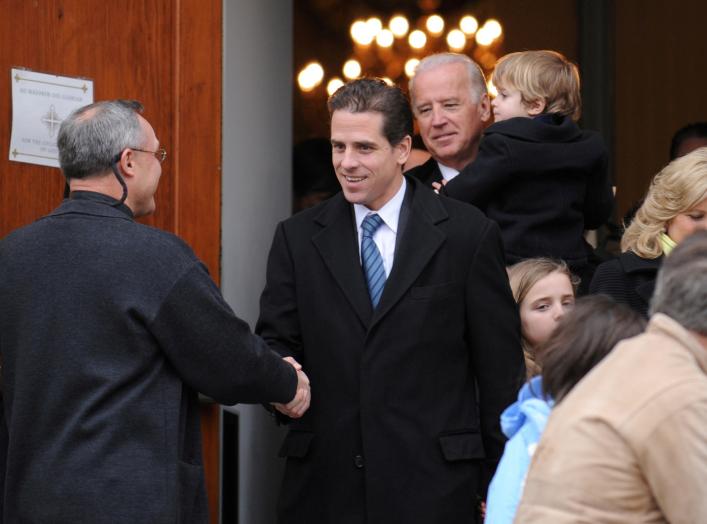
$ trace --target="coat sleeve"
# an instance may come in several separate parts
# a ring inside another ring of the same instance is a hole
[[[512,160],[508,145],[501,135],[492,134],[485,137],[481,142],[476,159],[443,187],[442,193],[453,198],[472,204],[485,212],[488,203],[493,200],[509,181],[512,172],[511,167]]]
[[[225,301],[203,264],[199,262],[186,271],[174,285],[161,305],[149,328],[180,377],[192,388],[224,404],[233,404],[239,402],[289,402],[295,395],[297,380],[295,369],[269,348],[262,339],[252,334],[247,323],[237,317]]]
[[[612,186],[608,170],[608,154],[602,140],[598,135],[594,135],[595,146],[600,152],[596,162],[588,176],[584,205],[584,215],[585,229],[596,229],[606,222],[610,215],[614,204],[614,198]]]
[[[270,348],[282,357],[291,356],[304,366],[304,356],[302,350],[300,325],[296,303],[296,289],[294,273],[294,266],[282,222],[277,227],[268,259],[266,274],[266,284],[260,299],[260,314],[255,330],[258,335],[262,336]],[[288,424],[291,420],[286,416],[276,411],[269,405],[263,405],[273,416],[278,424]]]
[[[659,424],[649,437],[643,441],[645,445],[640,451],[642,473],[667,522],[676,523],[686,523],[707,522],[707,498],[705,494],[704,482],[707,477],[707,440],[704,433],[704,423],[707,412],[707,396],[703,394],[695,395],[694,391],[704,386],[693,383],[683,383],[684,392],[683,399],[692,399]]]
[[[260,335],[274,351],[283,356],[292,356],[303,365],[302,352],[301,332],[297,307],[296,286],[293,261],[285,233],[283,224],[281,222],[277,228],[268,259],[266,275],[266,284],[260,300],[260,316],[256,325],[256,333]]]
[[[520,324],[517,306],[513,298],[505,268],[502,244],[498,226],[491,221],[486,221],[467,279],[467,335],[479,392],[479,407],[482,437],[486,454],[486,461],[482,483],[484,490],[492,476],[503,450],[505,440],[500,427],[500,416],[504,409],[515,401],[518,390],[525,378],[525,369],[520,339]]]
[[[486,503],[486,513],[485,522],[491,524],[512,524],[520,500],[525,479],[530,463],[530,456],[528,446],[523,433],[518,432],[506,443],[504,452],[489,487]]]

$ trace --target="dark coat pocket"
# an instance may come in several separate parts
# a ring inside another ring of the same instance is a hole
[[[281,457],[285,457],[302,458],[306,456],[309,451],[310,446],[315,433],[302,431],[290,431],[285,438],[278,454]]]
[[[439,436],[439,440],[444,458],[448,461],[456,461],[486,458],[481,435],[477,432],[469,432],[465,433],[458,433]]]
[[[443,284],[424,286],[418,286],[410,288],[410,298],[418,300],[425,300],[445,298],[456,294],[460,294],[462,290],[462,286],[459,283],[453,282]]]
[[[179,461],[178,466],[179,486],[180,494],[179,498],[180,504],[180,513],[177,522],[185,524],[196,522],[205,522],[208,518],[208,511],[206,505],[204,486],[204,474],[202,466]]]

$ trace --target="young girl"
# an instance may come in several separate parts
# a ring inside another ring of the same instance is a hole
[[[563,315],[574,305],[577,280],[570,272],[565,262],[544,258],[536,258],[522,261],[508,268],[509,279],[514,298],[519,306],[522,340],[528,378],[539,374],[539,369],[535,361],[536,348],[546,341]]]
[[[512,523],[520,500],[529,464],[536,446],[544,429],[553,404],[561,401],[580,380],[621,340],[638,335],[644,330],[645,322],[641,315],[603,295],[580,298],[572,310],[557,325],[556,329],[539,349],[537,357],[542,369],[542,375],[532,378],[519,392],[518,401],[505,410],[501,417],[502,430],[509,439],[498,467],[489,488],[485,524]]]
[[[474,204],[500,225],[507,261],[513,263],[531,257],[551,257],[566,260],[573,273],[582,277],[583,285],[588,286],[595,264],[591,249],[583,239],[584,229],[595,229],[605,222],[611,212],[613,196],[607,169],[607,153],[602,139],[598,134],[580,129],[576,124],[581,112],[580,80],[577,67],[559,53],[547,50],[512,53],[500,58],[493,73],[493,81],[499,93],[492,102],[495,123],[486,129],[476,158],[440,191],[449,196]]]

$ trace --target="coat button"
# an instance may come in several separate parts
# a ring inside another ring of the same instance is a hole
[[[354,458],[354,463],[356,467],[360,469],[364,467],[364,459],[362,455],[356,455]]]

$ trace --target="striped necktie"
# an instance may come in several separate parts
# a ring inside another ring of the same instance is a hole
[[[371,214],[366,216],[362,223],[361,255],[363,267],[372,304],[374,308],[377,306],[382,294],[385,285],[386,275],[381,254],[373,239],[373,235],[383,222],[382,218],[376,214]]]

